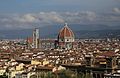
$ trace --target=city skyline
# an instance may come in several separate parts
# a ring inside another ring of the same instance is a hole
[[[1,0],[0,3],[0,78],[120,78],[120,4],[120,0]]]

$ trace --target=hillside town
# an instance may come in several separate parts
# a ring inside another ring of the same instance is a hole
[[[120,78],[120,39],[114,38],[107,38],[107,37],[103,39],[76,39],[75,36],[74,32],[70,29],[66,22],[64,26],[58,33],[57,38],[53,39],[41,39],[39,36],[39,30],[40,29],[36,28],[33,30],[33,34],[29,37],[25,39],[4,39],[0,41],[0,78]]]

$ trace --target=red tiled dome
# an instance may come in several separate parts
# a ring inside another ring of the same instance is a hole
[[[73,38],[74,37],[74,33],[73,32],[67,25],[67,23],[65,23],[65,25],[60,31],[58,35],[58,38],[65,38],[67,37],[71,38],[72,37]]]

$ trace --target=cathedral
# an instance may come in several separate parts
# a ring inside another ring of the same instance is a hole
[[[61,30],[60,29],[58,36],[57,41],[56,45],[57,43],[57,48],[62,49],[72,49],[73,48],[73,44],[75,40],[75,37],[73,32],[68,26],[66,22],[64,26]]]
[[[38,48],[45,49],[62,49],[69,50],[75,48],[76,45],[75,42],[76,44],[75,40],[75,36],[73,32],[69,27],[67,24],[68,23],[65,23],[63,28],[59,30],[61,31],[58,32],[57,38],[55,39],[39,39],[39,42],[41,43],[37,44],[37,45],[41,46]],[[33,41],[37,39],[34,37],[37,37],[33,35],[32,42],[34,44],[36,43]],[[35,47],[33,48],[37,48],[39,47]]]

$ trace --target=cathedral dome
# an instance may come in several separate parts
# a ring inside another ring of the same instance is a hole
[[[72,30],[67,26],[67,23],[65,23],[65,25],[60,31],[58,35],[59,40],[60,39],[69,38],[74,38],[74,34]]]

